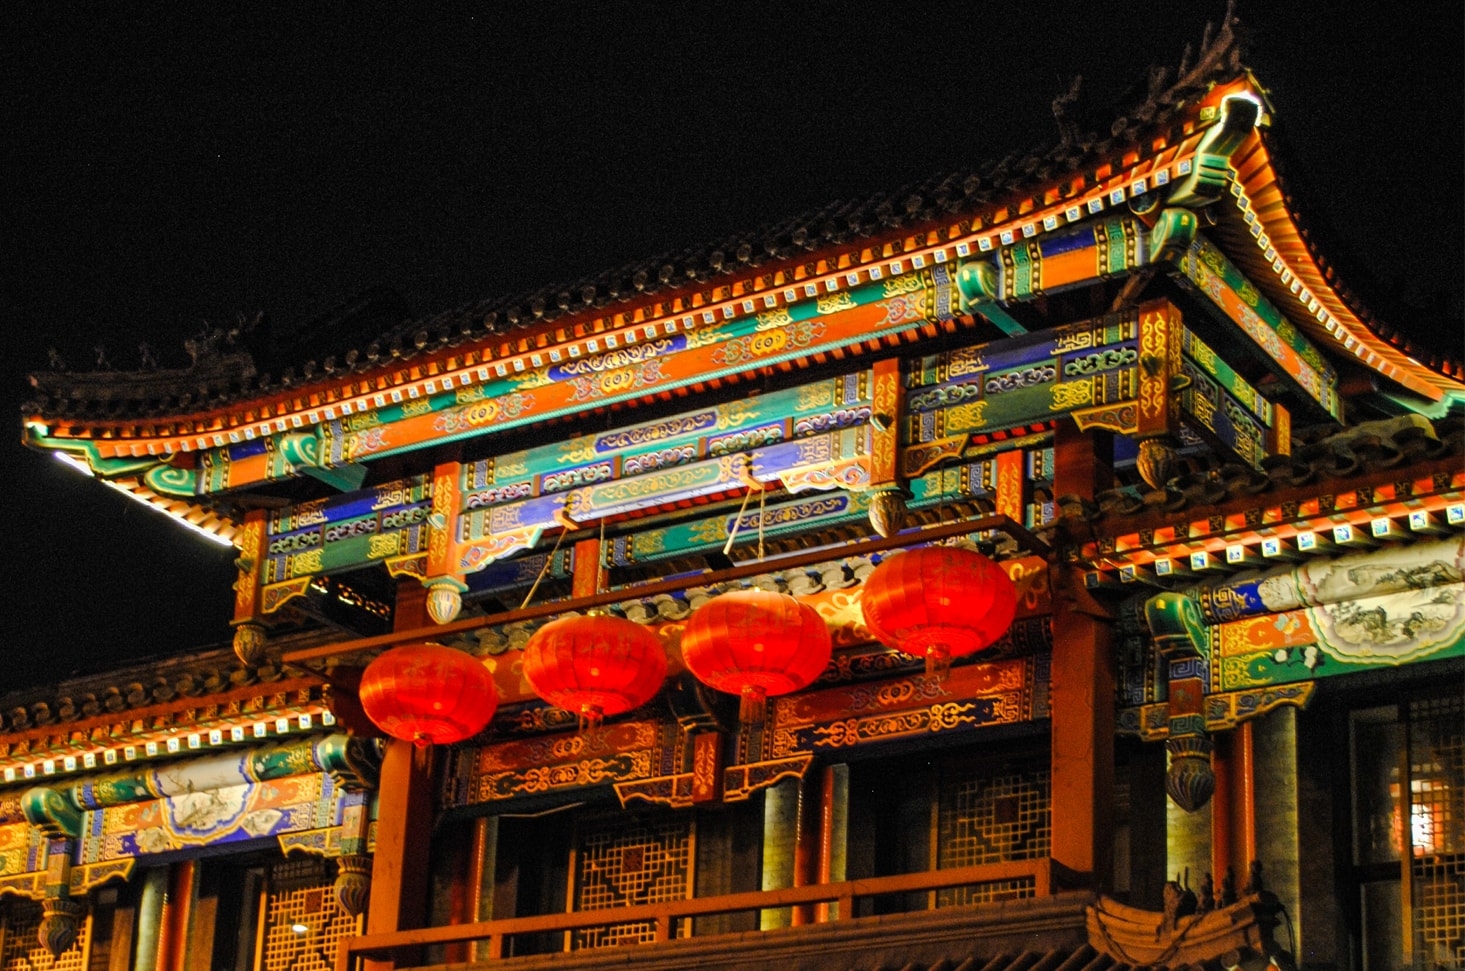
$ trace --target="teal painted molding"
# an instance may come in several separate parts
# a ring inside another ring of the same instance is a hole
[[[1251,96],[1238,95],[1225,98],[1220,107],[1221,117],[1204,135],[1197,147],[1194,168],[1188,177],[1173,186],[1168,199],[1168,205],[1194,209],[1201,208],[1220,199],[1231,179],[1230,158],[1262,119],[1262,105]]]
[[[84,814],[58,791],[47,787],[35,787],[26,791],[22,797],[22,805],[26,820],[47,836],[53,838],[77,838],[81,835],[84,824]]]
[[[1151,598],[1144,603],[1145,617],[1156,647],[1162,656],[1171,660],[1189,657],[1209,657],[1209,641],[1208,632],[1199,607],[1193,599],[1183,594],[1168,592]]]

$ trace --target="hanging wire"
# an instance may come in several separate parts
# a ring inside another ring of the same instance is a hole
[[[766,489],[759,489],[760,502],[759,507],[757,559],[761,562],[765,557],[764,538]]]
[[[538,588],[552,566],[555,557],[568,530],[562,528],[550,553],[518,609],[522,610],[527,607],[532,600]]]
[[[734,545],[741,525],[742,519],[747,509],[753,490],[750,486],[746,491],[739,511],[734,520],[733,525],[722,551],[725,556],[729,556]],[[760,521],[760,559],[761,557],[761,519]]]
[[[596,554],[595,594],[599,595],[607,586],[606,569],[606,550],[605,546],[606,520],[603,516],[599,524],[599,536]]]
[[[939,486],[937,508],[937,526],[945,522],[945,507],[947,496],[947,476],[948,468],[951,458],[945,457],[938,463],[937,472]]]

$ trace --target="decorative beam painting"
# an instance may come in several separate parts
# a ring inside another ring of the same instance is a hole
[[[1337,386],[1337,374],[1305,336],[1207,239],[1197,236],[1178,263],[1174,277],[1203,298],[1203,303],[1215,309],[1217,317],[1262,351],[1264,360],[1275,370],[1296,384],[1331,417],[1341,422],[1341,406]]]
[[[489,433],[524,427],[593,407],[600,407],[829,352],[952,318],[955,296],[946,265],[937,264],[780,308],[679,331],[673,323],[650,338],[611,333],[565,349],[553,345],[512,366],[483,365],[471,372],[427,382],[422,389],[388,390],[371,395],[348,414],[345,407],[318,409],[313,429],[297,419],[295,429],[203,450],[196,470],[182,470],[195,494],[208,494],[299,474],[307,468],[338,470],[400,452]]]

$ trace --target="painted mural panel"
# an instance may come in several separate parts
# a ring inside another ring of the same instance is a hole
[[[79,863],[89,863],[273,837],[288,833],[339,825],[347,802],[358,803],[365,799],[361,793],[343,793],[327,774],[310,774],[195,791],[89,811],[79,853]]]
[[[1187,363],[1199,369],[1212,378],[1234,399],[1253,414],[1264,424],[1269,426],[1273,423],[1274,405],[1264,397],[1201,339],[1187,328],[1182,331],[1182,346]]]
[[[723,456],[498,505],[469,509],[458,519],[454,568],[461,572],[473,572],[498,559],[535,545],[546,530],[563,525],[563,520],[589,521],[744,488],[750,479],[762,483],[779,482],[790,494],[809,490],[862,489],[869,483],[871,429],[862,424],[761,447],[745,453]]]
[[[1255,468],[1260,469],[1267,454],[1266,447],[1268,439],[1267,430],[1239,400],[1187,360],[1183,370],[1190,383],[1181,393],[1182,409],[1201,427],[1214,436],[1224,447]]]
[[[719,456],[863,423],[870,417],[870,372],[861,372],[692,411],[640,425],[591,434],[481,460],[463,468],[464,509],[472,509],[559,491],[610,479],[642,474],[704,458]]]
[[[765,312],[723,321],[704,311],[698,325],[667,323],[663,334],[648,326],[643,335],[609,333],[566,348],[551,348],[506,363],[487,364],[425,382],[423,389],[383,391],[360,403],[354,414],[339,415],[337,407],[323,407],[317,428],[270,436],[282,454],[289,439],[308,439],[307,446],[295,449],[300,462],[329,467],[359,463],[399,452],[516,427],[638,397],[652,390],[668,390],[840,348],[848,344],[897,333],[926,321],[951,319],[954,295],[948,268],[940,264]],[[209,451],[203,460],[219,471],[204,488],[239,488],[261,480],[266,472],[260,461],[227,465],[229,445]]]
[[[419,476],[386,485],[290,506],[272,514],[267,525],[264,560],[258,569],[262,584],[272,584],[300,577],[354,568],[390,557],[422,552],[427,548],[428,517],[431,510],[432,487],[429,477]]]
[[[10,886],[8,879],[24,874],[35,874],[46,869],[47,841],[38,828],[22,821],[0,825],[0,891]]]
[[[996,256],[1000,299],[1005,303],[1029,300],[1040,294],[1057,291],[1126,272],[1149,262],[1146,228],[1131,216],[1089,220],[1076,227],[1046,233],[1036,238],[1004,246]]]
[[[1293,682],[1375,668],[1390,668],[1421,661],[1465,656],[1465,585],[1455,583],[1350,599],[1232,621],[1218,625],[1213,634],[1215,653],[1212,664],[1222,691],[1268,684]]]
[[[1388,668],[1465,654],[1465,537],[1456,536],[1304,562],[1259,573],[1244,573],[1207,584],[1191,591],[1209,627],[1213,691],[1224,691],[1295,682],[1370,669]],[[1130,690],[1125,697],[1137,702],[1139,692]]]
[[[861,492],[832,491],[778,503],[769,503],[765,508],[715,516],[658,528],[644,528],[628,535],[615,537],[610,541],[608,555],[612,566],[624,566],[684,555],[691,552],[722,547],[735,530],[743,541],[755,540],[761,530],[764,537],[769,538],[861,520],[868,515],[869,495]]]
[[[1194,595],[1208,623],[1214,624],[1308,606],[1383,595],[1465,582],[1465,536],[1436,541],[1415,543],[1329,559],[1316,559],[1294,567],[1284,567],[1261,573],[1241,574],[1197,589]]]

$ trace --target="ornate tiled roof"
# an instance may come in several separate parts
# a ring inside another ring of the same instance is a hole
[[[1437,460],[1441,468],[1458,467],[1465,452],[1465,418],[1451,417],[1433,423],[1417,415],[1369,422],[1343,430],[1321,426],[1294,431],[1295,454],[1268,458],[1262,470],[1208,452],[1193,458],[1179,458],[1175,471],[1160,488],[1151,488],[1136,476],[1135,483],[1099,493],[1090,508],[1080,511],[1077,502],[1059,498],[1060,507],[1093,523],[1105,519],[1110,526],[1144,513],[1176,513],[1244,499],[1263,503],[1271,495],[1304,487],[1312,492],[1341,490],[1360,480],[1389,474],[1394,469]]]
[[[73,424],[76,438],[181,434],[232,422],[247,403],[277,398],[309,399],[313,390],[401,370],[477,348],[480,361],[508,355],[684,307],[714,305],[732,293],[771,289],[820,272],[819,266],[856,266],[1012,224],[1032,209],[1099,184],[1111,171],[1163,144],[1178,144],[1194,124],[1194,104],[1214,85],[1243,75],[1236,23],[1229,13],[1221,28],[1204,39],[1198,59],[1186,54],[1177,70],[1153,69],[1140,99],[1101,132],[1087,131],[1074,117],[1078,86],[1054,99],[1059,139],[1043,149],[988,162],[968,171],[945,174],[858,202],[841,202],[749,232],[524,293],[485,300],[426,317],[409,317],[400,302],[381,292],[364,295],[303,330],[302,343],[279,357],[252,336],[256,321],[206,331],[189,344],[193,364],[188,368],[43,372],[31,376],[36,399],[24,409],[35,419]],[[1465,377],[1457,351],[1427,351],[1355,307],[1351,295],[1341,291],[1336,314],[1356,312],[1381,349],[1416,358],[1418,369]],[[1334,286],[1331,270],[1303,239],[1305,254],[1319,271],[1318,289]],[[1232,215],[1232,235],[1243,236],[1249,224]]]

